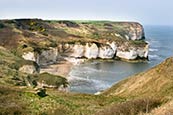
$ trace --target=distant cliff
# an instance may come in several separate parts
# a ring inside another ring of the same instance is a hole
[[[99,21],[83,21],[85,22],[79,21],[46,21],[38,19],[18,19],[14,20],[0,20],[0,45],[9,49],[26,59],[29,60],[35,61],[41,64],[52,63],[57,61],[59,57],[70,60],[79,58],[92,59],[100,58],[103,59],[112,59],[116,58],[128,60],[144,59],[148,59],[148,44],[143,40],[145,39],[144,30],[141,24],[134,22],[121,22]]]

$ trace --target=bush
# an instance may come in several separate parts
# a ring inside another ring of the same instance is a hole
[[[0,23],[0,29],[1,29],[5,27],[4,24]]]
[[[37,94],[41,97],[43,97],[47,96],[46,91],[46,89],[42,88],[38,89],[38,90]]]

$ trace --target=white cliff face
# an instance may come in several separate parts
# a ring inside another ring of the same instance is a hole
[[[143,56],[143,58],[147,58],[148,57],[149,49],[149,45],[148,44],[143,48],[138,48],[137,50],[138,56],[142,58]]]
[[[141,47],[140,49],[140,47],[134,48],[129,48],[129,51],[125,51],[118,49],[120,50],[117,50],[116,56],[123,59],[132,60],[136,59],[138,57],[143,58],[147,58],[148,56],[149,46],[148,43],[145,47]]]
[[[116,56],[123,59],[132,60],[137,58],[137,52],[133,50],[127,51],[119,51],[118,49]]]
[[[36,61],[36,58],[34,52],[26,52],[28,53],[24,53],[22,56],[25,60]]]
[[[128,32],[125,36],[126,39],[129,40],[139,40],[143,38],[144,36],[144,30],[142,26],[143,25],[141,25],[137,23],[135,23],[131,24],[128,28]]]
[[[64,56],[64,59],[69,60],[70,60],[71,63],[71,61],[72,59],[74,63],[74,59],[76,58],[80,58],[84,57],[88,59],[94,59],[99,58],[108,59],[113,58],[117,49],[117,47],[115,43],[116,42],[111,42],[110,44],[109,42],[105,44],[100,44],[99,47],[96,43],[92,43],[80,44],[81,43],[73,44],[64,44],[64,46],[60,45],[58,46],[59,50],[57,51],[60,51],[63,58]],[[81,61],[76,61],[79,62]],[[69,58],[73,58],[71,59]]]
[[[47,50],[45,50],[40,53],[42,54],[35,53],[37,52],[31,52],[25,53],[21,56],[26,60],[28,60],[33,61],[40,65],[45,65],[53,63],[57,62],[56,61],[58,56],[58,52],[57,48],[50,48]]]
[[[90,43],[82,44],[78,43],[74,44],[70,44],[66,43],[67,44],[61,44],[56,48],[50,48],[47,50],[42,51],[42,53],[40,54],[32,52],[24,53],[24,55],[22,57],[27,60],[35,61],[38,65],[49,65],[55,63],[56,63],[59,58],[62,58],[76,65],[82,63],[86,60],[82,58],[84,57],[88,59],[94,59],[98,58],[105,59],[113,59],[115,56],[121,58],[129,60],[134,60],[138,58],[138,57],[143,58],[147,58],[148,56],[149,45],[143,46],[142,47],[130,46],[129,47],[128,42],[118,46],[114,41],[112,42],[108,42],[104,44],[103,43],[98,46],[96,43]]]
[[[113,50],[115,54],[117,50],[117,46],[115,42],[114,41],[110,43],[111,42],[107,42],[107,43]]]
[[[85,46],[80,44],[75,44],[72,49],[73,50],[73,54],[72,52],[71,56],[76,58],[80,58],[84,56],[85,48]]]
[[[44,65],[51,64],[56,62],[58,56],[58,52],[57,48],[49,48],[49,50],[45,50],[41,52],[43,53],[39,54],[39,62],[37,62],[41,65]]]
[[[20,69],[19,67],[19,71],[30,74],[37,73],[36,67],[33,65],[26,65],[22,66]]]
[[[85,52],[84,56],[89,59],[96,59],[98,56],[99,50],[98,46],[94,43],[87,43],[85,47]]]
[[[64,48],[62,51],[64,50],[64,52],[62,52],[62,55],[65,54],[64,59],[75,64],[79,64],[79,63],[84,61],[82,59],[82,61],[76,58],[80,58],[84,57],[88,59],[94,59],[98,58],[107,59],[111,59],[115,57],[113,56],[117,56],[117,57],[129,60],[133,60],[137,58],[138,57],[143,58],[147,58],[148,54],[148,45],[147,45],[144,47],[128,46],[128,44],[121,45],[117,47],[116,42],[112,41],[114,42],[108,42],[105,44],[100,44],[99,46],[95,43],[87,43],[84,45],[77,43],[79,44],[65,44],[64,46],[60,46]],[[129,50],[124,50],[124,49],[128,49]]]
[[[110,59],[114,57],[115,51],[110,47],[112,46],[107,45],[99,47],[99,53],[98,57],[104,59]]]

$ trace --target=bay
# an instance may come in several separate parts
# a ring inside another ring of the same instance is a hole
[[[83,64],[78,65],[72,68],[72,69],[69,75],[69,79],[70,85],[69,90],[72,92],[88,93],[91,94],[102,91],[110,87],[114,84],[132,75],[145,71],[158,64],[168,57],[173,56],[173,27],[171,26],[144,26],[145,31],[146,41],[148,41],[150,45],[149,56],[149,61],[147,62],[132,63],[120,61],[102,61],[96,60],[91,62],[87,62]]]

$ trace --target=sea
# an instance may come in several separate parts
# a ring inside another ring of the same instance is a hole
[[[149,61],[145,62],[133,63],[125,62],[116,60],[114,61],[105,61],[95,60],[91,62],[87,62],[79,65],[74,66],[69,74],[69,81],[70,85],[69,86],[69,90],[72,92],[82,93],[93,94],[100,92],[109,88],[113,85],[122,80],[128,77],[138,73],[140,72],[144,72],[160,63],[167,58],[173,56],[173,26],[158,26],[154,25],[150,26],[146,25],[148,26],[144,26],[145,35],[146,37],[146,41],[148,41],[150,46],[149,53]]]

